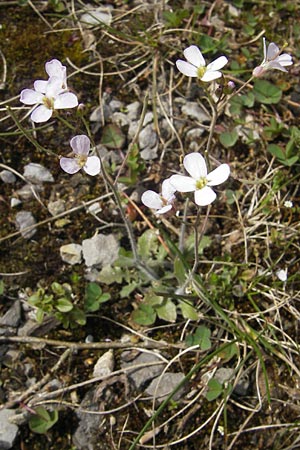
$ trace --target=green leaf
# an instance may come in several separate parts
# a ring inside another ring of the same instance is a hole
[[[151,325],[155,322],[156,318],[156,313],[152,307],[152,306],[144,304],[140,304],[138,308],[132,312],[132,320],[138,324],[141,325],[146,326]]]
[[[100,306],[100,304],[105,302],[109,300],[110,298],[110,294],[104,294],[103,295],[101,287],[96,283],[92,282],[87,285],[86,289],[85,304],[85,310],[89,311],[90,312],[94,312],[98,310]]]
[[[44,407],[40,406],[39,406],[35,408],[36,415],[31,416],[29,420],[29,424],[30,430],[36,433],[40,434],[44,434],[57,422],[58,418],[58,412],[57,410],[51,411],[47,411]]]
[[[208,382],[208,390],[206,394],[206,398],[208,401],[212,401],[219,397],[222,393],[223,390],[222,385],[219,381],[213,378]]]
[[[44,315],[44,311],[40,308],[39,308],[36,313],[36,320],[38,323],[42,323],[43,321]]]
[[[283,164],[289,167],[293,165],[298,161],[299,157],[297,156],[293,156],[293,157],[283,160],[279,161]]]
[[[201,350],[206,351],[204,350],[209,350],[211,347],[211,343],[210,339],[211,333],[210,329],[203,325],[200,325],[196,330],[194,334],[193,335],[189,335],[186,339],[186,343],[188,346],[199,345]]]
[[[264,104],[276,104],[280,101],[282,96],[282,92],[280,88],[279,88],[273,84],[266,80],[256,80],[253,87],[253,92],[257,101]]]
[[[103,267],[98,276],[97,279],[100,282],[107,285],[110,285],[114,283],[118,283],[118,284],[122,283],[123,279],[124,272],[121,267],[115,266],[113,267],[109,265],[107,265]]]
[[[75,327],[75,323],[79,325],[84,326],[86,323],[86,313],[77,307],[76,307],[71,311],[70,316],[70,320],[71,328],[73,328]]]
[[[220,358],[221,358],[225,361],[223,362],[227,362],[235,356],[239,354],[238,347],[236,343],[232,343],[232,344],[226,347],[225,348],[225,349],[220,352],[219,353]]]
[[[69,312],[73,309],[73,305],[72,302],[64,297],[58,299],[56,305],[56,309],[64,313]]]
[[[119,127],[117,125],[113,124],[108,124],[103,130],[103,131],[101,139],[101,144],[106,146],[107,148],[112,149],[120,149],[124,146],[125,142],[125,137],[123,133]]]
[[[271,154],[279,159],[283,160],[286,159],[285,153],[284,152],[281,147],[275,144],[269,144],[267,147],[267,149]]]
[[[234,128],[232,131],[224,132],[220,134],[219,138],[222,145],[226,148],[227,148],[231,147],[235,145],[238,139],[238,134],[236,130]]]
[[[173,323],[176,321],[177,313],[175,304],[173,303],[171,299],[167,299],[159,306],[155,306],[155,310],[159,318],[168,322],[172,322]]]
[[[194,320],[198,320],[199,316],[195,308],[192,304],[192,303],[186,300],[180,300],[178,304],[179,307],[184,318],[187,319]]]
[[[185,282],[187,274],[185,267],[185,266],[181,260],[177,255],[174,261],[174,274],[179,284],[183,284]]]
[[[136,288],[138,285],[138,283],[134,281],[131,281],[133,282],[126,284],[128,285],[123,286],[120,292],[120,294],[121,298],[125,298],[129,296]]]
[[[158,242],[156,231],[151,229],[148,229],[139,237],[138,242],[138,253],[145,259],[149,258],[155,251],[157,248],[157,240]]]

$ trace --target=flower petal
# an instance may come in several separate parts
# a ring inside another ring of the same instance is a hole
[[[42,103],[43,95],[40,93],[32,89],[25,89],[21,91],[20,97],[20,101],[25,104],[28,105],[32,105]]]
[[[195,191],[196,187],[196,181],[194,178],[186,176],[180,175],[173,175],[169,178],[171,183],[177,191],[182,192],[190,192]]]
[[[206,177],[207,173],[207,169],[205,161],[202,155],[196,152],[188,154],[184,157],[183,164],[187,172],[196,180],[198,180],[203,177]]]
[[[289,54],[283,53],[285,54],[281,54],[277,59],[278,62],[283,66],[288,66],[293,64],[293,62],[292,58]]]
[[[60,158],[60,165],[63,170],[68,173],[71,174],[77,173],[81,168],[75,158],[71,158],[64,157]]]
[[[88,157],[86,162],[83,168],[86,173],[92,176],[98,175],[99,174],[101,170],[101,166],[99,157],[95,156],[92,156]]]
[[[159,194],[151,190],[147,190],[142,194],[141,199],[142,203],[146,206],[152,209],[160,209],[163,207],[163,203],[161,198]]]
[[[54,59],[50,61],[48,61],[45,65],[45,69],[49,77],[51,77],[55,76],[61,78],[61,79],[66,85],[66,67],[62,65],[62,64],[59,60],[55,59]]]
[[[209,186],[215,186],[221,184],[227,180],[230,174],[230,168],[228,164],[221,164],[220,166],[215,169],[207,175],[208,185]]]
[[[213,71],[207,70],[201,78],[201,81],[208,82],[209,82],[222,77],[222,73],[219,71]]]
[[[171,210],[173,206],[171,205],[168,205],[164,206],[164,207],[160,209],[155,212],[157,214],[164,214]]]
[[[185,75],[191,77],[197,77],[197,68],[193,65],[185,61],[181,60],[177,60],[176,63],[176,65],[179,71]]]
[[[206,64],[204,59],[200,50],[197,46],[193,45],[192,45],[187,48],[183,52],[186,59],[189,63],[197,67],[204,67]]]
[[[213,70],[213,71],[222,69],[228,62],[228,60],[225,56],[221,56],[209,64],[207,66],[207,70]]]
[[[36,108],[33,111],[30,116],[32,121],[38,123],[40,123],[45,122],[51,118],[53,111],[45,106],[43,105],[41,105]]]
[[[50,98],[56,99],[58,95],[62,92],[62,81],[59,77],[53,76],[48,79],[46,87],[46,96]]]
[[[269,61],[273,60],[280,55],[280,51],[278,47],[275,43],[271,42],[268,46],[266,58]]]
[[[283,72],[288,72],[286,68],[285,70],[285,67],[278,62],[278,59],[277,61],[273,61],[268,63],[267,64],[266,66],[267,70],[275,69],[279,70]]]
[[[62,93],[58,95],[54,102],[54,107],[55,109],[59,109],[72,108],[78,106],[78,99],[76,95],[72,93],[68,92],[64,93]]]
[[[48,81],[44,80],[36,80],[34,83],[34,87],[35,91],[36,91],[40,93],[45,94],[46,92],[47,85]]]
[[[206,186],[205,187],[199,190],[196,190],[194,196],[195,199],[195,203],[200,206],[206,206],[212,203],[215,199],[216,198],[216,194],[210,187]]]
[[[173,186],[170,181],[170,178],[167,179],[162,182],[162,197],[167,201],[171,201],[175,198],[174,194],[176,190]]]
[[[73,150],[74,154],[86,156],[89,154],[90,148],[90,139],[85,135],[75,135],[70,141],[70,145]]]

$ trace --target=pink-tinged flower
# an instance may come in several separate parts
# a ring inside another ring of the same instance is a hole
[[[154,209],[156,214],[163,214],[169,212],[173,207],[173,203],[175,199],[175,195],[174,194],[176,190],[170,183],[170,179],[165,179],[162,184],[162,191],[161,195],[151,190],[145,191],[142,195],[141,200],[144,205],[152,209]]]
[[[285,66],[289,66],[293,64],[292,57],[286,53],[280,54],[281,52],[275,43],[270,43],[266,49],[266,41],[264,37],[263,39],[264,58],[262,63],[253,70],[253,76],[258,77],[262,76],[266,71],[274,69],[286,72]]]
[[[208,174],[207,171],[207,167],[204,158],[198,153],[192,153],[185,156],[183,164],[186,170],[191,176],[176,175],[170,176],[170,181],[174,188],[175,189],[180,192],[194,192],[195,203],[200,206],[206,206],[212,203],[216,199],[216,194],[211,187],[218,185],[226,181],[230,174],[230,169],[228,164],[222,164],[218,167]]]
[[[47,75],[48,73],[49,78],[53,77],[57,77],[61,80],[61,84],[62,92],[67,90],[67,81],[66,66],[63,66],[61,62],[56,59],[52,59],[54,60],[49,61],[45,64],[45,68]],[[45,92],[48,81],[49,80],[36,80],[35,83],[35,89],[39,91],[40,92]]]
[[[60,157],[60,165],[63,170],[68,173],[71,174],[77,173],[82,168],[88,175],[94,176],[100,173],[101,167],[100,159],[96,156],[88,156],[90,152],[90,139],[85,135],[76,135],[71,139],[70,144],[72,148],[74,157]]]
[[[34,89],[25,89],[21,91],[20,100],[23,103],[27,105],[36,105],[30,116],[32,121],[38,123],[45,122],[51,118],[54,110],[70,108],[75,108],[78,104],[78,100],[75,94],[65,91],[62,87],[62,77],[52,76],[44,84],[43,80],[38,80],[34,82]]]
[[[182,60],[180,59],[176,61],[176,65],[179,71],[185,75],[191,77],[195,77],[199,78],[202,82],[210,82],[223,76],[219,69],[223,68],[227,64],[228,60],[225,56],[221,56],[206,66],[205,60],[201,52],[197,46],[192,45],[184,50],[184,55],[187,61]]]

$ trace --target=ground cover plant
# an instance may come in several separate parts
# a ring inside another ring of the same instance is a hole
[[[1,428],[11,431],[4,448],[121,449],[149,448],[204,449],[290,449],[299,448],[299,387],[300,377],[298,338],[299,302],[299,34],[300,6],[295,1],[169,2],[112,1],[107,4],[70,0],[0,2],[1,103],[0,108],[1,182],[0,286]]]

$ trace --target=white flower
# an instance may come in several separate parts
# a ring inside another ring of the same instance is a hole
[[[222,164],[218,167],[208,174],[207,171],[207,167],[204,158],[198,153],[192,153],[185,156],[183,163],[186,170],[191,176],[176,175],[170,176],[170,182],[178,192],[194,192],[195,203],[200,206],[206,206],[212,203],[216,199],[216,194],[211,187],[218,185],[226,181],[230,173],[230,169],[228,164]]]
[[[206,64],[201,52],[197,46],[192,45],[184,50],[184,55],[187,61],[182,60],[180,59],[176,61],[176,65],[179,71],[185,75],[191,77],[198,77],[201,81],[205,82],[209,82],[222,77],[222,73],[219,70],[227,64],[228,60],[225,56],[221,56],[211,63],[206,66]]]
[[[85,135],[76,135],[71,139],[70,144],[73,150],[74,157],[71,158],[67,157],[60,157],[60,165],[63,170],[69,174],[73,174],[77,172],[82,168],[88,174],[94,176],[100,173],[101,168],[100,159],[96,156],[88,156],[90,151],[90,139]]]
[[[63,66],[59,60],[55,59],[48,61],[45,65],[45,70],[49,77],[49,78],[54,77],[58,77],[61,81],[61,85],[62,91],[66,91],[67,89],[67,81],[66,66]],[[46,92],[46,88],[48,81],[49,80],[36,80],[35,83],[35,90],[37,90],[40,92]]]
[[[269,70],[276,69],[281,71],[286,72],[285,66],[289,66],[293,64],[292,57],[286,53],[280,54],[280,50],[275,43],[271,42],[268,46],[268,50],[266,47],[266,41],[264,37],[263,40],[264,58],[262,63],[253,70],[253,74],[256,78],[262,76],[265,72]]]
[[[173,203],[175,199],[175,195],[174,194],[176,190],[170,183],[170,179],[165,179],[162,184],[162,191],[161,195],[151,190],[145,191],[142,195],[141,200],[144,205],[152,209],[156,209],[156,214],[163,214],[171,210],[173,206]]]
[[[30,116],[32,121],[38,123],[45,122],[51,118],[53,111],[59,109],[72,108],[78,106],[78,100],[75,94],[65,91],[62,86],[62,77],[52,76],[45,82],[42,80],[38,80],[34,82],[34,89],[25,89],[21,91],[20,101],[27,105],[36,105]]]
[[[287,208],[292,208],[293,206],[293,202],[289,200],[287,200],[284,202],[284,206]]]
[[[288,270],[286,267],[285,269],[281,269],[276,272],[276,274],[279,280],[283,282],[286,282],[288,277],[287,276]]]

